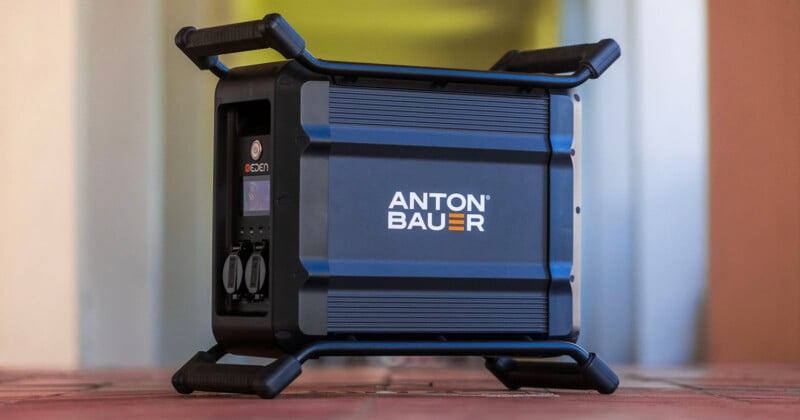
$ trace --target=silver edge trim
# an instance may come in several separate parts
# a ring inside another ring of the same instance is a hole
[[[573,261],[571,275],[575,277],[572,283],[573,313],[573,331],[580,331],[581,307],[580,293],[581,287],[581,215],[573,208]],[[581,151],[582,131],[581,122],[582,120],[581,103],[575,93],[571,91],[571,96],[574,112],[573,139],[572,148],[576,152],[571,156],[573,168],[573,199],[574,207],[577,208],[581,206]]]

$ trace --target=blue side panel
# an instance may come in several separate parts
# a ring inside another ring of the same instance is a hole
[[[508,333],[522,332],[538,333],[547,332],[547,297],[545,293],[524,290],[506,291],[467,290],[457,291],[423,290],[410,292],[406,290],[355,290],[345,289],[331,289],[327,297],[328,310],[327,329],[331,332],[382,332],[405,333],[413,332]]]
[[[337,148],[334,143],[330,160],[329,254],[331,275],[436,277],[545,278],[546,232],[541,227],[545,225],[547,208],[543,199],[546,189],[546,154],[528,156],[529,161],[494,162],[482,160],[479,153],[470,160],[447,160],[451,153],[430,149],[415,150],[405,155],[401,149],[358,148],[359,154],[349,154],[354,148]],[[391,207],[393,197],[399,192],[406,200],[412,191],[418,195],[438,193],[483,197],[484,209],[449,211],[445,199],[441,199],[437,210],[435,200],[429,198],[427,210]],[[484,219],[481,228],[468,231],[452,231],[454,219],[448,217],[455,213],[463,214],[468,218],[473,215]],[[426,225],[431,220],[435,226],[388,229],[389,213],[402,215],[408,223],[418,214]],[[433,230],[443,224],[447,226],[441,230]]]
[[[496,133],[513,133],[525,135],[546,135],[548,131],[548,99],[545,93],[520,95],[507,94],[502,96],[477,93],[445,91],[374,88],[343,86],[332,86],[330,90],[330,123],[336,125],[431,129],[464,131],[480,131]]]
[[[306,126],[314,152],[301,162],[301,224],[315,227],[301,229],[301,258],[311,277],[326,281],[327,329],[328,333],[506,333],[547,334],[549,269],[548,248],[550,138],[549,95],[542,93],[489,93],[331,85],[328,120],[318,119]],[[311,211],[322,195],[326,201],[324,216]],[[322,219],[328,231],[321,233]]]

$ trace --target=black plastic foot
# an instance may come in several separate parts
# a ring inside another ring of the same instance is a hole
[[[250,394],[255,394],[263,398],[270,399],[275,397],[295,379],[302,373],[301,364],[294,356],[286,355],[265,366],[222,364],[215,363],[226,353],[216,346],[207,352],[199,352],[173,375],[172,380],[173,387],[180,393],[187,394],[194,391],[227,392]]]
[[[509,358],[486,358],[486,367],[491,372],[508,388],[514,390],[524,387],[578,389],[593,389],[603,394],[612,394],[618,386],[619,380],[616,374],[594,353],[590,353],[589,358],[583,363],[522,361]]]

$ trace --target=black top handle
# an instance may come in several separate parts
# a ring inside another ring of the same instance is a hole
[[[584,44],[553,48],[524,51],[512,50],[505,54],[490,70],[495,71],[522,72],[531,73],[561,73],[573,71],[577,68],[584,67],[590,71],[592,80],[598,78],[621,54],[619,45],[612,39],[605,39],[593,44]]]
[[[508,53],[489,71],[465,70],[341,62],[318,60],[305,49],[305,42],[289,24],[278,14],[270,14],[259,20],[201,29],[190,27],[182,28],[175,36],[176,45],[202,70],[209,70],[222,79],[226,77],[228,69],[218,60],[218,55],[266,48],[273,48],[288,59],[294,59],[312,71],[330,75],[423,80],[443,82],[484,83],[529,87],[568,88],[578,86],[590,78],[596,78],[620,56],[620,48],[614,40],[603,40],[597,43],[521,52],[513,51]]]
[[[209,70],[222,79],[228,70],[218,59],[219,54],[233,53],[268,48],[273,48],[288,59],[296,58],[305,51],[305,42],[280,14],[270,14],[259,20],[251,21],[200,29],[191,26],[182,28],[175,36],[175,44],[202,70]]]

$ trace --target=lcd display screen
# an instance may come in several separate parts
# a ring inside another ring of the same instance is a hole
[[[271,198],[270,189],[270,178],[267,174],[266,176],[245,176],[243,179],[243,216],[269,215],[270,211],[270,202]]]

